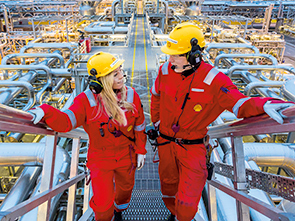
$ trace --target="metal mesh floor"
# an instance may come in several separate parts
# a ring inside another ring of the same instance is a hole
[[[136,171],[135,178],[135,183],[130,204],[127,210],[123,212],[123,220],[132,220],[136,221],[145,220],[147,221],[152,220],[165,220],[169,214],[169,211],[167,210],[161,197],[160,184],[158,172],[158,163],[153,163],[154,152],[152,150],[151,145],[147,142],[146,148],[148,152],[146,158],[144,167],[140,171]],[[150,88],[147,88],[147,79],[151,87],[158,70],[154,69],[149,66],[149,80],[146,76],[145,64],[144,47],[150,48],[144,43],[144,35],[143,28],[147,29],[146,18],[142,17],[138,17],[132,27],[131,33],[137,33],[136,38],[137,42],[132,45],[127,53],[133,53],[133,47],[136,47],[136,51],[137,55],[134,69],[136,70],[134,73],[132,87],[135,88],[141,99],[144,109],[147,125],[150,125],[149,104],[149,98],[147,95]],[[127,54],[124,58],[126,59],[124,68],[125,68],[132,64],[131,56]],[[135,42],[135,34],[130,36],[130,42]],[[128,79],[126,84],[130,86],[132,79]],[[145,38],[148,38],[147,31],[145,29]],[[148,59],[150,59],[154,59],[154,55]],[[131,78],[131,71],[130,73],[129,72]]]
[[[146,161],[144,167],[140,171],[136,171],[135,180],[135,184],[130,204],[127,210],[123,212],[123,220],[144,220],[148,221],[155,220],[164,220],[169,215],[169,211],[167,210],[161,197],[160,184],[158,172],[158,163],[153,163],[153,159],[154,153],[151,148],[150,144],[147,144],[147,152],[148,150]]]
[[[135,184],[130,204],[127,210],[123,212],[123,220],[164,220],[169,215],[169,211],[167,210],[161,197],[160,184],[158,172],[158,163],[153,163],[154,152],[152,150],[151,145],[147,142],[146,148],[148,152],[144,167],[140,171],[136,171],[135,180]],[[140,97],[146,113],[149,113],[149,102],[147,94],[149,90],[146,83],[147,80],[145,66],[143,65],[145,61],[143,56],[144,52],[144,35],[143,30],[146,26],[146,18],[140,17],[135,20],[137,25],[133,25],[133,32],[134,34],[137,28],[137,35],[136,50],[138,54],[136,64],[142,64],[135,67],[136,72],[134,74],[133,81],[133,85]],[[157,74],[157,70],[153,70],[149,67],[149,75],[150,87],[153,81],[152,70]],[[147,125],[150,123],[150,115],[145,115],[146,119]],[[147,35],[147,29],[144,34]]]

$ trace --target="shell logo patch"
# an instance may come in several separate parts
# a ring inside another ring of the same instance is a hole
[[[129,132],[132,130],[133,126],[131,124],[127,129],[128,133]]]
[[[197,112],[200,112],[202,110],[202,106],[200,104],[196,104],[198,105],[195,105],[193,109]]]

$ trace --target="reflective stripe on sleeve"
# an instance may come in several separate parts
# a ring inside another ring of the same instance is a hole
[[[162,198],[175,198],[175,196],[162,195]]]
[[[145,129],[146,123],[144,119],[144,122],[140,125],[134,126],[134,130],[137,131],[141,131]]]
[[[88,89],[83,92],[86,94],[86,95],[90,104],[90,107],[93,107],[97,105],[95,98],[92,92],[90,92],[92,91]]]
[[[118,205],[114,202],[114,205],[117,209],[122,210],[127,209],[127,208],[129,204],[129,203]]]
[[[237,117],[238,115],[239,109],[246,101],[250,99],[250,97],[245,97],[247,98],[242,98],[237,101],[232,110],[233,110],[233,112]]]
[[[127,102],[132,103],[133,103],[134,99],[134,91],[131,87],[127,86],[126,85],[127,89]]]
[[[168,73],[168,66],[169,62],[165,62],[163,65],[161,70],[163,75],[168,75],[169,71]]]
[[[66,114],[67,114],[70,120],[72,125],[72,129],[74,129],[76,127],[77,123],[77,121],[75,115],[71,110],[68,109],[63,112]]]
[[[156,96],[160,96],[161,95],[157,93],[155,89],[155,83],[152,87],[152,94]]]
[[[203,82],[207,84],[207,85],[211,85],[212,82],[215,77],[219,72],[217,69],[213,68],[208,72],[208,73]]]

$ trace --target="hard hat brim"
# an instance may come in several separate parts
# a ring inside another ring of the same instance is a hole
[[[171,55],[175,55],[184,54],[188,52],[190,50],[184,51],[180,51],[171,49],[167,47],[167,44],[165,44],[165,45],[161,47],[161,51],[166,54]]]
[[[169,49],[167,46],[167,44],[165,44],[165,45],[161,47],[161,51],[166,54],[171,55],[181,54],[178,52],[179,51]]]

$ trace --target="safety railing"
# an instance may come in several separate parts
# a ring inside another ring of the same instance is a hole
[[[31,122],[32,117],[29,113],[19,110],[0,104],[0,131],[7,131],[19,133],[41,134],[46,136],[46,147],[44,156],[40,194],[37,195],[3,212],[0,212],[0,221],[6,221],[13,220],[25,214],[31,210],[39,206],[38,211],[38,216],[37,220],[40,221],[49,220],[49,214],[51,203],[51,198],[68,189],[67,217],[67,221],[73,221],[75,217],[75,202],[77,183],[85,178],[86,174],[82,173],[78,174],[78,168],[80,140],[84,139],[88,140],[88,136],[84,130],[77,129],[67,133],[59,133],[47,128],[44,123],[39,123],[35,125]],[[70,172],[70,176],[68,180],[55,186],[52,185],[53,180],[57,139],[59,137],[73,138]],[[88,210],[90,194],[86,192],[90,189],[86,185],[84,191],[85,192],[84,197],[83,209],[84,213]]]
[[[0,105],[0,130],[16,132],[46,135],[46,149],[44,159],[40,194],[33,197],[23,202],[12,208],[0,213],[0,221],[14,220],[18,217],[23,215],[38,206],[38,221],[49,220],[49,215],[51,198],[68,189],[67,221],[74,220],[75,210],[75,200],[77,183],[85,178],[85,173],[78,174],[78,166],[80,139],[89,139],[85,131],[75,130],[68,133],[58,133],[46,128],[46,125],[42,123],[35,125],[31,124],[32,116],[26,112],[2,105]],[[245,169],[244,154],[242,136],[295,131],[295,107],[292,107],[282,112],[286,117],[282,125],[277,123],[266,115],[254,117],[230,123],[210,127],[209,134],[212,139],[219,138],[230,137],[232,142],[233,173],[222,174],[233,179],[234,183],[234,188],[226,185],[216,180],[207,181],[208,185],[209,199],[209,211],[211,220],[217,220],[216,211],[216,200],[214,200],[215,187],[236,199],[238,220],[245,221],[250,220],[249,213],[249,206],[273,220],[295,220],[295,215],[284,212],[261,201],[251,196],[247,195],[249,175]],[[62,137],[73,138],[70,178],[64,182],[53,187],[52,182],[55,163],[55,154],[57,137]],[[85,186],[83,208],[84,214],[80,220],[87,220],[91,212],[89,208],[89,186]],[[294,194],[294,179],[285,177],[280,179],[288,183],[288,191],[293,190],[290,194]],[[215,173],[221,173],[230,165],[216,164]],[[286,191],[280,195],[289,199]],[[250,175],[254,178],[254,172]],[[227,168],[227,172],[232,168]],[[254,187],[259,188],[259,186]]]
[[[214,179],[207,181],[208,185],[209,201],[209,213],[211,220],[217,220],[217,206],[215,197],[216,195],[215,191],[218,189],[235,198],[237,207],[237,215],[239,221],[246,221],[250,220],[249,211],[249,207],[274,220],[295,220],[295,214],[287,213],[267,204],[262,201],[246,194],[249,186],[249,185],[265,191],[265,188],[253,185],[253,183],[248,180],[254,180],[257,172],[250,171],[247,172],[245,165],[244,150],[243,145],[242,136],[275,133],[291,132],[295,131],[295,107],[292,107],[282,112],[286,117],[282,125],[277,123],[265,114],[260,116],[250,118],[234,122],[210,127],[209,134],[212,139],[217,138],[231,137],[233,170],[230,165],[224,165],[220,163],[216,163],[215,172],[233,179],[234,188],[224,184]],[[277,187],[280,194],[277,194],[289,199],[294,198],[295,179],[284,177],[279,179],[287,185],[280,185]],[[269,174],[268,178],[278,179],[275,175]],[[260,176],[266,178],[265,174],[259,174]],[[288,190],[284,190],[287,186]],[[288,193],[292,197],[288,197]]]

